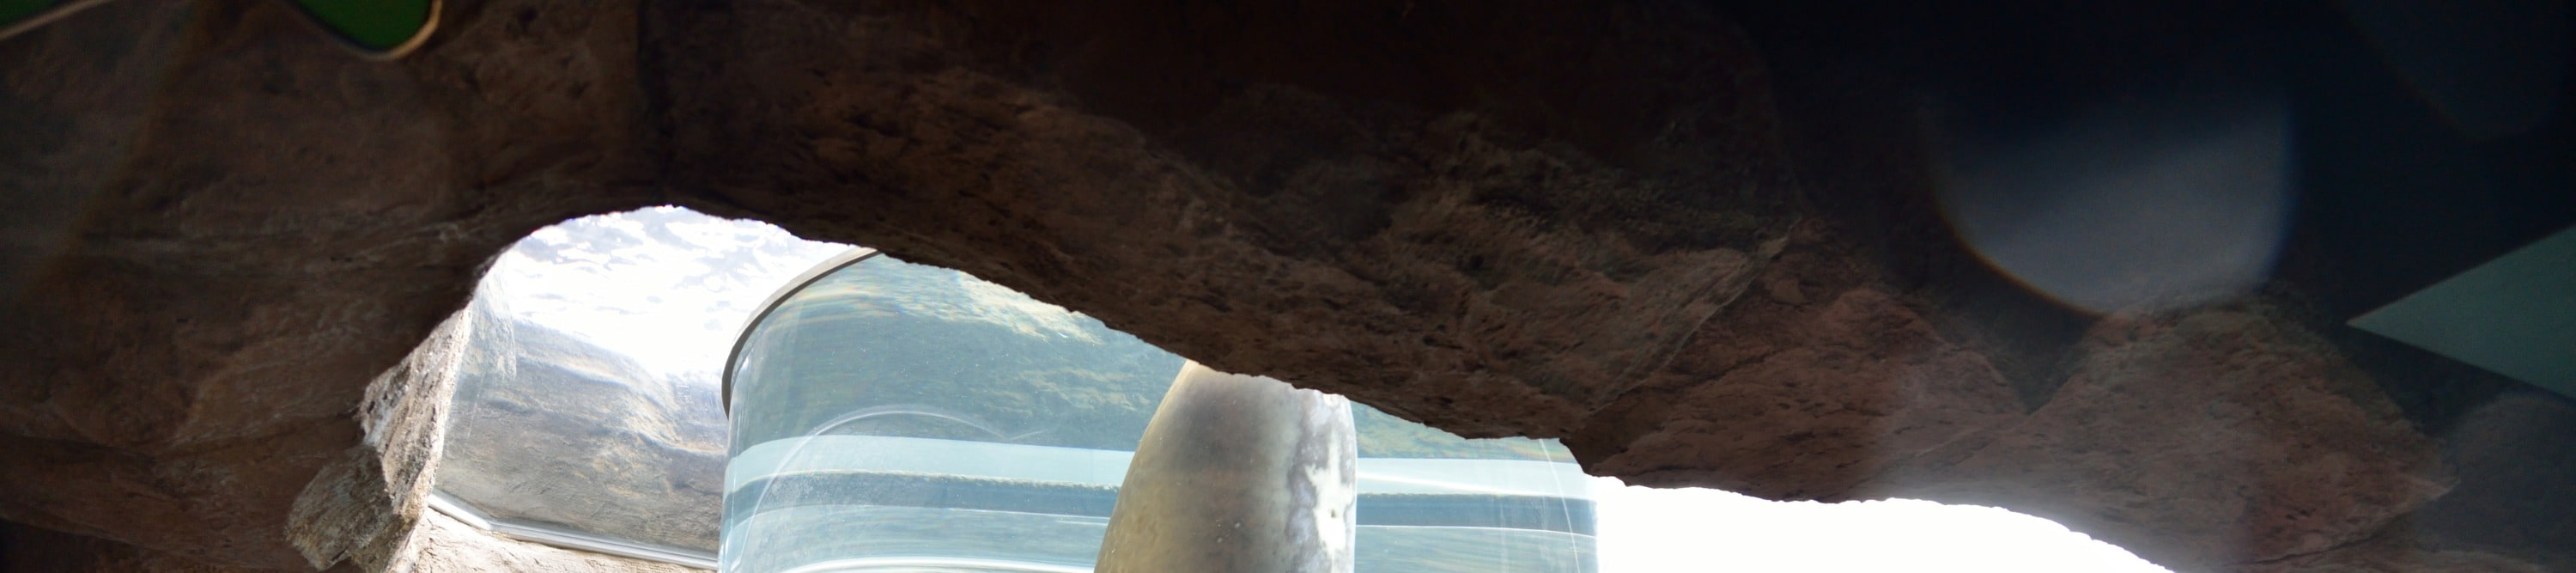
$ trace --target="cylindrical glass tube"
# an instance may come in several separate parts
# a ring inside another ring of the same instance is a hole
[[[725,374],[732,432],[720,563],[727,573],[858,571],[1090,571],[1132,452],[1183,360],[1101,323],[955,271],[855,253],[829,262],[780,292],[747,327]],[[1451,571],[1588,572],[1594,569],[1591,503],[1586,478],[1553,441],[1467,440],[1354,405],[1360,450],[1356,570],[1375,573]]]

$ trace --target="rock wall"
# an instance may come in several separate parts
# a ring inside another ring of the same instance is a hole
[[[96,549],[95,557],[221,570],[392,569],[406,540],[447,525],[418,511],[416,445],[436,432],[402,402],[437,390],[399,383],[428,364],[404,358],[457,310],[487,258],[533,229],[574,216],[669,202],[958,269],[1083,312],[1216,369],[1267,374],[1471,436],[1562,436],[1593,472],[1661,485],[1710,485],[1773,498],[1844,499],[1899,495],[1988,503],[2047,516],[2181,570],[2412,571],[2566,567],[2568,447],[2524,432],[2576,419],[2567,401],[2358,342],[2328,311],[2355,298],[2331,282],[2345,253],[2312,236],[2285,252],[2283,279],[2232,301],[2095,317],[2055,306],[1985,267],[1952,237],[1931,198],[1939,184],[1915,97],[1961,70],[1907,50],[1947,18],[1994,18],[2020,32],[2057,24],[2002,19],[2010,6],[1923,16],[1755,2],[1095,2],[1076,7],[981,1],[617,3],[459,0],[426,51],[395,63],[343,54],[277,3],[114,2],[0,44],[6,253],[1,259],[0,432],[0,511],[10,539]],[[2242,9],[2181,5],[2086,12],[2085,26],[2149,56],[2232,38]],[[2103,85],[2157,69],[2109,48],[2032,57]]]
[[[396,67],[352,58],[276,6],[141,2],[108,4],[0,44],[15,132],[60,134],[7,161],[8,182],[64,182],[13,196],[63,196],[70,210],[43,218],[36,255],[14,260],[5,347],[0,465],[20,469],[0,474],[0,514],[13,521],[130,544],[225,566],[311,569],[286,533],[294,501],[326,466],[364,464],[346,454],[368,433],[355,422],[370,381],[395,364],[465,300],[482,261],[520,236],[563,217],[647,203],[651,193],[619,176],[638,171],[633,27],[552,26],[459,25],[449,59],[420,58]],[[585,22],[634,18],[631,5],[586,15],[567,5],[557,17]]]
[[[2192,569],[2279,561],[2370,541],[2395,520],[2448,490],[2453,482],[2430,439],[2417,432],[2364,374],[2311,334],[2261,308],[2220,308],[2167,316],[2116,316],[2101,323],[2078,348],[2071,376],[2050,403],[2013,424],[1951,445],[1930,457],[1923,473],[1892,480],[1910,496],[1999,504],[2055,519],[2142,554],[2201,556],[2201,562],[2167,561],[2174,568]],[[2179,531],[2138,524],[2205,522],[2215,527]]]

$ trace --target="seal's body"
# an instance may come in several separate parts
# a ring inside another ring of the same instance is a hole
[[[1273,379],[1218,372],[1192,362],[1184,365],[1147,428],[1120,489],[1095,571],[1102,573],[1346,573],[1352,570],[1356,493],[1356,440],[1349,404],[1344,398],[1297,388]]]

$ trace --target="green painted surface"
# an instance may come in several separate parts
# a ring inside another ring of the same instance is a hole
[[[2576,396],[2576,229],[2565,230],[2350,321],[2353,326],[2570,396]]]
[[[298,0],[296,4],[320,23],[362,49],[374,51],[388,51],[403,47],[425,31],[432,23],[434,0]]]
[[[69,0],[0,0],[0,30],[7,30],[38,17],[54,9],[66,7],[73,2]]]
[[[57,4],[55,0],[0,0],[0,28],[12,25],[36,15]]]

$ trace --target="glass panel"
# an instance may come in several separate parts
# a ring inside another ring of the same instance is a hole
[[[1512,438],[1468,440],[1361,405],[1353,405],[1354,421],[1360,440],[1360,492],[1356,571],[1368,573],[1496,572],[1588,572],[1595,571],[1594,512],[1588,477],[1555,441]]]
[[[732,381],[735,453],[727,468],[726,571],[773,572],[832,562],[850,565],[928,559],[966,570],[997,570],[1090,567],[1130,453],[1182,360],[1099,323],[958,272],[875,256],[820,278],[778,305],[745,339]]]
[[[470,307],[474,328],[461,369],[437,478],[437,488],[495,519],[544,525],[652,544],[713,551],[725,429],[711,380],[663,380],[630,360],[550,328],[513,320],[480,301]]]
[[[874,257],[822,277],[777,305],[746,337],[732,380],[734,439],[727,471],[724,568],[733,572],[871,570],[1086,571],[1092,566],[1131,453],[1183,360],[1095,321],[954,271]],[[1363,407],[1354,408],[1361,443],[1358,571],[1393,573],[1449,571],[1592,572],[1595,562],[1589,481],[1555,443],[1531,440],[1466,440]]]
[[[762,298],[819,261],[848,247],[806,242],[766,224],[721,219],[677,208],[659,208],[577,219],[533,233],[496,260],[462,318],[469,328],[435,485],[442,492],[494,520],[555,531],[710,554],[717,548],[727,428],[716,382],[725,352]]]
[[[819,434],[874,435],[1105,449],[1132,449],[1182,359],[1093,320],[952,270],[873,257],[819,279],[780,304],[755,329],[743,348],[734,379],[735,451],[780,439]]]

